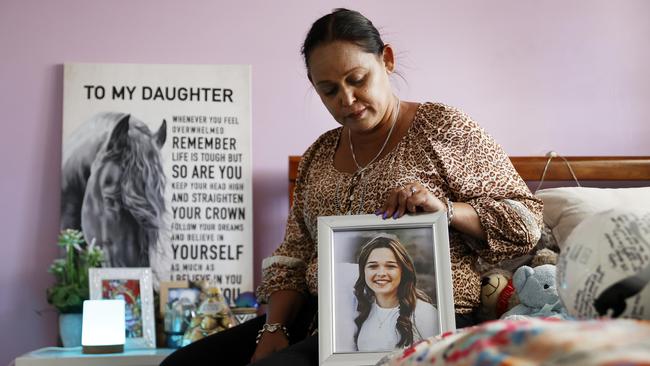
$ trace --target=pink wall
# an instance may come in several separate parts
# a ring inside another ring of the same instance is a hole
[[[650,2],[643,0],[616,2],[604,0],[505,0],[488,2],[411,0],[404,6],[374,1],[309,2],[305,1],[245,1],[231,2],[208,0],[184,2],[168,0],[106,1],[63,0],[59,1],[3,0],[0,4],[0,106],[3,115],[0,156],[2,209],[0,216],[3,250],[0,259],[0,328],[4,332],[0,344],[0,365],[31,349],[56,343],[56,315],[45,302],[45,289],[52,281],[46,269],[56,254],[55,240],[58,226],[60,144],[61,140],[62,66],[64,62],[106,62],[205,64],[253,64],[254,207],[256,266],[281,241],[287,209],[287,155],[299,154],[321,133],[336,126],[305,79],[298,47],[312,20],[336,6],[358,8],[381,26],[386,39],[395,45],[405,82],[396,78],[397,93],[404,99],[441,101],[463,108],[497,138],[511,155],[536,155],[554,149],[566,155],[650,155],[650,62]]]

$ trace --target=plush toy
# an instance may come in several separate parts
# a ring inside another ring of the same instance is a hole
[[[566,311],[561,302],[557,291],[556,282],[556,265],[546,264],[533,268],[527,266],[523,266],[517,269],[513,277],[513,282],[515,290],[519,299],[520,303],[502,315],[502,319],[516,319],[520,316],[543,317],[554,317],[564,319],[568,318]]]
[[[483,271],[482,277],[481,298],[481,307],[479,308],[478,315],[481,321],[491,320],[500,318],[504,313],[520,303],[512,281],[512,273],[515,269],[527,264],[533,267],[549,264],[553,265],[557,264],[558,254],[554,251],[548,248],[543,247],[537,249],[531,254],[499,263],[499,268],[485,263],[479,269]]]
[[[480,320],[491,320],[500,318],[502,314],[519,303],[518,299],[513,286],[511,272],[498,268],[494,268],[483,274],[481,288],[481,301],[482,305],[479,312]]]
[[[556,265],[558,260],[558,253],[548,248],[544,248],[537,251],[531,261],[530,266],[533,267],[542,266],[540,265],[549,264]]]

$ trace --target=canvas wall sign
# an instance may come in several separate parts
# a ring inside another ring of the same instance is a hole
[[[252,251],[252,214],[250,65],[152,65],[130,64],[65,64],[64,76],[61,228],[82,229],[86,240],[103,247],[108,267],[152,267],[155,287],[161,281],[211,281],[220,286],[223,294],[232,301],[240,292],[253,290]]]

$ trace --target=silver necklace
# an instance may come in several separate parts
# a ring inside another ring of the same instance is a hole
[[[385,148],[391,136],[400,112],[400,99],[396,97],[397,101],[397,105],[396,112],[393,117],[391,122],[391,126],[388,134],[378,153],[374,156],[372,160],[363,167],[361,167],[357,161],[352,142],[350,129],[348,129],[348,135],[349,145],[352,157],[357,169],[357,171],[353,174],[352,179],[355,179],[358,175],[359,182],[361,185],[361,193],[358,214],[360,214],[363,209],[363,205],[365,197],[365,183],[364,179],[365,171],[381,154]],[[337,209],[341,209],[339,197],[339,183],[337,180],[337,184],[335,194]],[[350,194],[348,198],[351,201],[354,199],[354,194]],[[350,208],[345,214],[351,214],[351,202],[350,203]]]
[[[363,176],[363,171],[368,167],[380,156],[387,144],[392,134],[394,128],[396,124],[400,111],[400,101],[397,97],[397,107],[396,112],[391,121],[391,126],[388,134],[383,144],[378,152],[369,163],[368,163],[363,167],[359,166],[361,165],[357,162],[356,156],[354,152],[353,144],[351,138],[351,131],[348,127],[348,133],[349,145],[351,152],[352,157],[355,164],[357,168],[357,173],[361,172]]]
[[[378,328],[381,329],[386,321],[387,321],[389,317],[395,313],[399,308],[400,307],[395,307],[397,308],[393,308],[388,312],[387,313],[383,320],[380,320]]]

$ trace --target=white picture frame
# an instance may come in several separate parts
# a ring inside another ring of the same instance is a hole
[[[125,267],[121,268],[89,268],[89,281],[90,299],[94,300],[101,299],[115,299],[120,298],[125,300],[127,308],[125,329],[126,333],[125,349],[156,348],[154,307],[152,280],[152,272],[150,268],[140,268]]]
[[[413,310],[412,314],[426,314],[419,318],[422,329],[426,328],[428,323],[422,323],[422,319],[434,319],[433,325],[424,331],[416,329],[417,320],[413,318],[412,334],[425,337],[455,330],[455,318],[447,220],[444,212],[402,216],[398,219],[383,219],[376,215],[330,216],[318,218],[318,262],[319,310],[318,314],[319,334],[319,359],[321,365],[373,365],[393,350],[399,348],[373,350],[372,332],[366,332],[361,338],[357,335],[370,318],[381,321],[377,314],[388,309],[372,311],[365,320],[359,320],[358,304],[367,300],[353,289],[355,285],[363,287],[363,293],[372,294],[374,306],[380,307],[378,298],[384,290],[376,287],[378,296],[371,290],[372,283],[383,285],[384,282],[371,280],[371,285],[367,285],[366,278],[372,278],[368,268],[376,262],[367,253],[373,251],[378,237],[396,238],[411,258],[413,271],[400,271],[400,282],[406,272],[415,273],[410,277],[416,279],[419,293],[425,293],[432,300],[430,305],[422,305],[419,310]],[[358,264],[360,258],[366,258],[364,267]],[[392,330],[399,338],[397,326],[393,325]],[[431,318],[427,318],[426,309],[430,309]],[[394,317],[399,316],[399,306]],[[361,274],[362,270],[364,278],[362,283]],[[355,323],[362,322],[360,327]],[[405,268],[401,263],[399,268]],[[425,278],[429,284],[427,288]],[[377,321],[371,323],[376,326]]]

